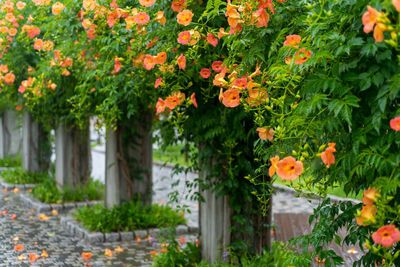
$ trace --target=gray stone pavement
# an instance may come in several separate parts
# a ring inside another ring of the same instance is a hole
[[[75,237],[68,234],[60,225],[60,214],[55,216],[48,212],[49,220],[40,220],[36,211],[29,210],[21,204],[19,194],[11,192],[5,193],[0,191],[0,240],[0,266],[85,266],[88,262],[94,266],[151,266],[151,252],[159,250],[161,240],[141,240],[141,242],[113,242],[90,245]],[[194,180],[198,175],[191,173],[184,175],[174,176],[171,168],[154,164],[153,168],[154,186],[154,203],[167,204],[171,192],[177,191],[178,202],[171,205],[176,206],[184,206],[190,209],[191,213],[184,213],[190,226],[198,226],[198,203],[194,200],[186,199],[187,191],[185,184]],[[278,192],[274,195],[273,208],[273,213],[312,213],[312,208],[316,205],[315,201],[309,202],[303,198],[297,198],[287,192]],[[99,146],[92,149],[92,159],[93,169],[92,176],[97,180],[104,181],[104,146]],[[30,262],[29,253],[41,254],[45,249],[49,258],[41,258],[36,262]],[[113,250],[119,245],[125,250],[121,253],[117,253],[108,258],[104,255],[105,249]],[[93,252],[92,260],[84,262],[81,257],[82,252]],[[18,244],[24,244],[24,249],[17,253],[13,247]],[[184,235],[185,240],[194,241],[197,237],[193,235]],[[16,258],[22,254],[28,258],[21,261]],[[13,220],[12,214],[17,215]],[[8,210],[8,214],[2,213]],[[20,239],[15,242],[15,238]],[[176,186],[172,186],[176,182]]]
[[[151,266],[151,251],[157,251],[160,247],[160,241],[153,238],[130,242],[111,242],[92,245],[87,244],[78,238],[68,235],[60,225],[60,218],[61,214],[55,216],[50,213],[46,213],[50,219],[46,220],[39,219],[38,215],[35,211],[29,210],[22,206],[19,199],[19,195],[12,192],[6,193],[0,192],[0,211],[9,213],[0,215],[0,266],[83,266],[89,262],[93,266]],[[36,262],[30,262],[29,257],[29,253],[42,254],[42,250],[46,250],[49,258],[41,258]],[[116,253],[111,257],[107,258],[104,254],[106,249],[114,250],[117,246],[120,246],[125,250],[120,253]],[[92,252],[93,255],[91,260],[86,262],[82,259],[81,252]],[[24,245],[24,249],[17,253],[13,248],[18,244]],[[196,236],[190,235],[184,235],[185,240],[190,241],[194,241]],[[16,258],[22,254],[28,259],[20,261]],[[11,219],[14,213],[16,215],[15,219]],[[18,237],[18,241],[14,240]]]

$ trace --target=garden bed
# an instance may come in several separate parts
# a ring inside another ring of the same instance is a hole
[[[83,225],[71,216],[61,217],[61,226],[70,234],[77,237],[82,239],[86,242],[91,244],[96,243],[104,242],[125,241],[132,241],[138,238],[143,239],[149,236],[154,237],[158,237],[168,232],[168,228],[160,228],[140,229],[132,231],[114,232],[107,233],[95,231],[93,232],[88,231]],[[193,234],[198,234],[198,227],[189,227],[185,225],[178,225],[176,228],[176,234],[180,235],[192,233]]]
[[[42,212],[55,210],[60,211],[67,211],[76,208],[86,206],[90,206],[101,203],[103,201],[99,201],[77,202],[55,203],[50,204],[42,202],[29,194],[24,193],[20,193],[20,198],[21,200],[27,208],[35,209],[38,213]]]
[[[132,201],[130,202],[125,202],[118,206],[108,209],[100,204],[89,207],[79,207],[76,213],[72,213],[74,217],[66,217],[62,219],[62,223],[69,233],[81,238],[90,243],[120,241],[129,241],[150,236],[155,237],[167,234],[170,227],[176,227],[176,234],[197,233],[198,227],[190,227],[186,226],[186,220],[178,212],[167,206],[163,206],[156,204],[149,206],[144,206],[138,201]]]

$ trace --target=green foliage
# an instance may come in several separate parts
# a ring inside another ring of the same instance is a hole
[[[21,155],[19,155],[14,157],[8,156],[4,158],[0,159],[0,167],[20,167],[21,165]]]
[[[169,266],[194,267],[231,267],[235,266],[248,267],[257,267],[261,266],[265,267],[286,266],[309,266],[312,261],[310,257],[298,254],[289,248],[288,244],[284,244],[280,242],[274,242],[270,250],[262,252],[262,255],[256,256],[243,255],[239,257],[233,253],[224,252],[225,257],[223,262],[218,262],[214,264],[209,264],[205,261],[201,261],[199,248],[198,248],[192,243],[187,243],[187,247],[180,248],[179,244],[174,240],[171,240],[167,247],[167,252],[161,253],[157,256],[152,266],[154,267]]]
[[[200,250],[194,243],[188,242],[182,247],[173,237],[165,247],[168,251],[160,253],[155,259],[152,265],[154,267],[172,266],[191,267],[197,266],[197,265],[201,260]]]
[[[68,187],[66,187],[61,191],[57,188],[55,180],[52,178],[48,178],[34,188],[31,193],[32,195],[41,201],[47,203],[53,203],[76,202],[98,200],[102,199],[104,195],[104,184],[98,181],[94,181],[93,179],[89,179],[87,183],[79,186],[73,189]]]
[[[38,173],[31,173],[24,170],[20,167],[19,167],[11,169],[3,170],[0,175],[3,181],[12,184],[39,184],[44,182],[48,179],[50,179],[48,174]]]
[[[140,201],[133,201],[125,202],[118,206],[108,209],[102,205],[98,204],[91,207],[80,207],[74,215],[75,218],[82,223],[85,227],[91,231],[111,232],[130,231],[140,229],[171,227],[186,223],[186,221],[179,213],[168,206],[163,206],[155,204],[151,206],[143,206]]]

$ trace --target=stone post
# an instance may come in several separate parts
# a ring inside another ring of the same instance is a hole
[[[67,126],[61,123],[56,130],[55,136],[56,158],[55,175],[57,185],[60,189],[67,186],[71,187],[75,187],[86,182],[89,179],[91,171],[90,137],[90,133],[88,125],[84,130],[80,129],[76,126]]]
[[[137,119],[133,121],[130,127],[126,126],[118,126],[116,131],[107,128],[106,149],[106,167],[105,190],[105,205],[110,208],[116,205],[120,205],[122,201],[128,201],[137,195],[144,205],[151,205],[152,201],[152,137],[151,133],[152,119],[152,114],[144,114],[141,119]]]
[[[49,131],[45,130],[42,124],[38,122],[33,121],[32,117],[29,112],[24,113],[22,129],[22,166],[26,171],[33,172],[46,172],[49,168],[50,165],[51,147],[49,136]]]
[[[230,199],[229,195],[218,194],[215,190],[215,184],[222,181],[211,176],[208,170],[216,164],[212,157],[204,161],[200,161],[200,170],[199,177],[201,182],[199,186],[199,192],[204,201],[199,201],[199,222],[200,238],[199,236],[201,254],[203,259],[212,264],[216,262],[225,260],[224,255],[233,240],[240,240],[245,241],[248,246],[249,250],[254,251],[258,254],[262,253],[263,247],[271,247],[271,233],[270,229],[272,213],[270,208],[267,215],[263,216],[261,210],[259,210],[259,203],[255,198],[251,201],[243,200],[243,205],[244,209],[257,211],[245,214],[247,222],[251,229],[251,232],[231,232],[230,227],[240,228],[244,226],[236,223],[232,217],[233,211],[230,207]],[[270,207],[272,207],[272,199],[270,195]],[[201,146],[198,151],[201,151]]]
[[[0,158],[4,158],[8,156],[16,156],[21,150],[22,143],[21,130],[18,124],[18,116],[16,112],[11,110],[5,110],[2,115],[0,119]]]

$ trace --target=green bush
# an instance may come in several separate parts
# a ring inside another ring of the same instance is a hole
[[[8,157],[0,159],[0,167],[20,167],[22,165],[21,160],[21,156],[19,155],[15,157]]]
[[[12,184],[38,184],[44,182],[48,177],[49,179],[48,174],[40,173],[31,173],[24,170],[20,167],[17,167],[19,168],[3,170],[0,175],[4,182],[6,182]]]
[[[120,205],[110,209],[105,208],[103,205],[95,205],[92,207],[80,207],[74,215],[74,217],[79,221],[88,229],[92,231],[110,232],[117,231],[130,231],[138,229],[155,228],[176,226],[180,224],[185,224],[186,220],[175,210],[168,206],[163,206],[155,204],[151,206],[143,206],[140,201],[132,201],[128,202],[125,202]]]
[[[104,192],[104,184],[98,181],[94,181],[91,179],[85,184],[74,189],[67,187],[61,191],[57,188],[56,183],[54,179],[49,178],[42,183],[37,186],[33,189],[31,194],[38,199],[43,202],[48,203],[76,202],[80,202],[88,200],[99,200],[103,198]]]
[[[155,267],[170,266],[193,267],[234,267],[238,266],[245,267],[257,267],[261,266],[265,267],[288,266],[310,266],[312,262],[311,258],[306,255],[298,254],[289,248],[288,245],[280,242],[275,242],[273,243],[270,251],[265,251],[261,256],[251,256],[245,255],[239,256],[225,252],[224,253],[227,262],[218,262],[211,265],[206,262],[201,260],[199,248],[192,243],[188,243],[184,248],[180,248],[176,240],[172,240],[169,244],[165,253],[161,253],[156,257],[152,266]]]

